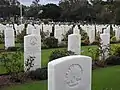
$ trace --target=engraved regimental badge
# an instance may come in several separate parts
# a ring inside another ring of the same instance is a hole
[[[82,65],[77,64],[73,64],[69,66],[68,70],[65,74],[65,81],[66,85],[70,87],[70,88],[73,87],[74,87],[79,85],[82,78],[83,70],[81,66]]]
[[[30,40],[30,44],[33,46],[37,44],[37,38],[36,37],[32,37]]]

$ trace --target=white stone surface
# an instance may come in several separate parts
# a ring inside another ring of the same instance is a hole
[[[4,32],[5,39],[4,37],[5,41],[5,48],[12,47],[16,46],[15,45],[15,40],[14,29],[13,31],[12,27],[7,27]]]
[[[95,30],[94,26],[91,26],[88,31],[88,34],[90,43],[93,43],[95,40]]]
[[[104,33],[106,33],[110,34],[110,24],[104,31]]]
[[[16,31],[18,27],[17,24],[14,24],[15,29]]]
[[[0,32],[3,33],[3,32],[6,28],[6,26],[2,24],[0,24]]]
[[[40,30],[36,29],[33,29],[33,34],[38,35],[40,35]]]
[[[62,26],[56,25],[55,26],[54,37],[59,40],[58,41],[60,44],[63,38],[63,31],[61,27]]]
[[[79,55],[81,51],[81,38],[80,34],[72,34],[68,36],[68,51],[70,51],[74,52],[74,53]]]
[[[92,59],[89,57],[87,56],[77,55],[75,56],[69,56],[61,58],[54,60],[53,61],[48,63],[48,90],[91,90],[91,81],[92,65]]]
[[[115,28],[115,36],[117,41],[119,41],[120,39],[120,28]]]
[[[77,25],[76,25],[73,30],[73,34],[80,34],[80,31]]]
[[[34,24],[36,25],[34,25],[36,30],[39,30],[39,32],[42,31],[42,25]]]
[[[33,64],[33,68],[32,66],[31,70],[36,70],[37,68],[41,68],[41,36],[33,34],[32,35],[28,35],[24,37],[24,71],[25,69],[25,72],[28,67],[25,66],[25,62],[26,64],[27,59],[31,57],[31,60],[33,58],[34,59]]]
[[[27,33],[28,35],[33,34],[33,30],[36,28],[32,25],[30,24],[28,24],[27,29]]]
[[[110,34],[108,33],[102,33],[104,34],[100,34],[101,42],[102,51],[103,49],[105,53],[105,58],[108,58],[109,54],[108,49],[105,48],[109,48],[110,42]],[[103,55],[102,57],[104,57]]]
[[[48,32],[48,30],[51,34],[52,30],[52,25],[43,25],[43,30],[44,32]]]
[[[70,29],[71,28],[73,27],[71,25],[67,26],[69,25],[64,25],[65,35]]]
[[[24,24],[20,24],[19,26],[18,24],[17,30],[17,34],[21,33],[22,32],[24,28]]]

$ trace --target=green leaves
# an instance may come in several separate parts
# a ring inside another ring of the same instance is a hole
[[[49,62],[50,61],[63,57],[73,55],[75,55],[75,53],[71,51],[67,51],[66,49],[62,50],[56,50],[52,52],[49,58]]]

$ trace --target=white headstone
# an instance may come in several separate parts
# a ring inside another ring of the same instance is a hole
[[[117,41],[119,41],[120,39],[120,32],[119,28],[116,28],[115,31],[115,36]]]
[[[39,34],[42,29],[42,25],[38,25],[36,24],[34,25],[36,30],[38,30]]]
[[[36,28],[32,25],[30,24],[28,24],[27,29],[27,33],[28,35],[33,34],[33,30]]]
[[[13,31],[12,27],[7,27],[4,32],[5,40],[5,48],[12,47],[16,46],[15,45],[15,41],[14,30]]]
[[[80,34],[72,34],[68,36],[68,51],[70,51],[74,52],[74,53],[79,55],[81,51],[81,38]]]
[[[93,43],[95,40],[95,30],[94,26],[90,26],[88,32],[89,39],[90,43]]]
[[[64,32],[68,32],[72,26],[64,25],[64,29],[66,31]],[[66,34],[66,33],[65,33],[65,34]]]
[[[6,26],[2,24],[0,24],[0,32],[3,33],[3,32],[6,28]]]
[[[106,33],[110,34],[110,26],[108,26],[104,31],[104,33]]]
[[[15,29],[16,31],[18,27],[17,24],[14,24]]]
[[[41,36],[39,36],[34,34],[32,35],[28,35],[24,37],[24,70],[27,71],[25,70],[29,67],[25,66],[25,65],[27,61],[27,59],[32,59],[30,60],[34,59],[35,60],[31,63],[33,63],[33,68],[32,66],[31,70],[36,70],[37,68],[41,68]]]
[[[61,27],[62,26],[56,25],[55,26],[54,37],[59,40],[58,41],[60,44],[63,38],[63,31]]]
[[[24,24],[22,24],[17,27],[17,32],[18,34],[22,32],[24,28]]]
[[[49,31],[51,34],[52,30],[52,25],[43,25],[43,31],[45,32]]]
[[[79,30],[78,26],[75,26],[73,30],[73,34],[80,34],[80,30]]]
[[[100,34],[101,42],[102,46],[101,44],[102,50],[104,50],[105,54],[105,58],[108,58],[109,54],[107,47],[108,48],[109,48],[110,42],[110,34],[106,33],[102,33],[104,34]],[[102,57],[104,57],[103,55]]]
[[[40,35],[40,30],[36,29],[33,29],[33,34],[38,35]]]
[[[61,58],[54,60],[53,61],[48,63],[48,90],[91,90],[91,79],[92,63],[92,59],[89,57],[87,56],[77,55],[75,56],[69,56]]]

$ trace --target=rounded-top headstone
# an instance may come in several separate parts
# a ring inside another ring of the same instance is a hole
[[[69,56],[57,59],[52,61],[48,63],[48,90],[91,90],[91,79],[92,63],[92,59],[90,57],[86,56],[79,55],[75,55],[73,56]]]
[[[28,23],[27,29],[27,33],[28,35],[33,34],[33,30],[35,29],[33,25],[29,24]]]
[[[28,60],[32,60],[33,62],[32,61],[32,66],[30,70],[35,70],[39,68],[41,68],[41,36],[33,34],[31,35],[24,36],[24,70],[26,71],[28,67],[27,65],[26,67],[26,62],[27,64]]]
[[[68,36],[68,51],[71,51],[78,55],[79,55],[81,50],[80,51],[81,47],[81,38],[80,34],[72,34]]]
[[[5,46],[6,48],[10,47],[14,47],[15,46],[15,42],[14,31],[12,27],[8,26],[8,28],[7,26],[4,32],[5,38]]]

